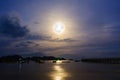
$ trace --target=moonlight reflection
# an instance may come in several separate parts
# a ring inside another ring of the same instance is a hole
[[[67,78],[69,76],[67,72],[59,65],[54,65],[53,67],[54,71],[53,71],[51,76],[52,78],[52,80],[65,80],[65,78]]]

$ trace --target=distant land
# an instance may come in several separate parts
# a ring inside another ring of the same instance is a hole
[[[120,64],[120,58],[91,58],[87,59],[81,59],[82,62],[95,63],[99,63],[112,64]]]
[[[20,62],[25,63],[29,63],[29,61],[33,61],[39,63],[43,63],[43,61],[50,60],[67,60],[65,58],[59,57],[49,56],[37,57],[39,56],[27,57],[23,58],[22,56],[18,55],[11,55],[7,56],[4,56],[0,57],[0,63],[22,63]]]
[[[38,57],[38,56],[27,57],[23,57],[19,55],[11,55],[7,56],[4,56],[0,57],[0,63],[30,63],[28,62],[33,61],[37,63],[44,63],[46,61],[50,61],[50,60],[54,62],[54,61],[61,60],[59,61],[66,60],[70,60],[68,62],[72,61],[77,62],[81,62],[94,63],[98,63],[113,64],[120,64],[120,58],[86,58],[78,60],[68,59],[66,59],[62,57],[47,56]]]

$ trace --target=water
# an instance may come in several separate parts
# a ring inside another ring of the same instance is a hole
[[[50,63],[39,64],[32,62],[28,63],[30,64],[5,64],[1,63],[0,66],[0,80],[120,80],[120,64],[103,64],[87,63],[83,63],[79,62],[77,63],[74,62],[70,63],[64,63],[60,64]]]

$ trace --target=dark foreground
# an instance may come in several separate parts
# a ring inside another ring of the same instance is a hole
[[[60,64],[50,62],[46,62],[42,64],[39,64],[31,61],[28,63],[22,63],[24,64],[18,63],[9,64],[5,63],[0,63],[0,80],[120,80],[120,64],[104,64],[88,63],[84,63],[80,62],[76,63],[77,62],[65,63],[58,63]]]

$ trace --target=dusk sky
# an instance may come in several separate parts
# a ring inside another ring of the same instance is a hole
[[[7,55],[17,54],[24,55],[33,55],[42,56],[46,55],[51,56],[60,56],[73,58],[94,57],[120,57],[120,0],[0,0],[0,56]]]

